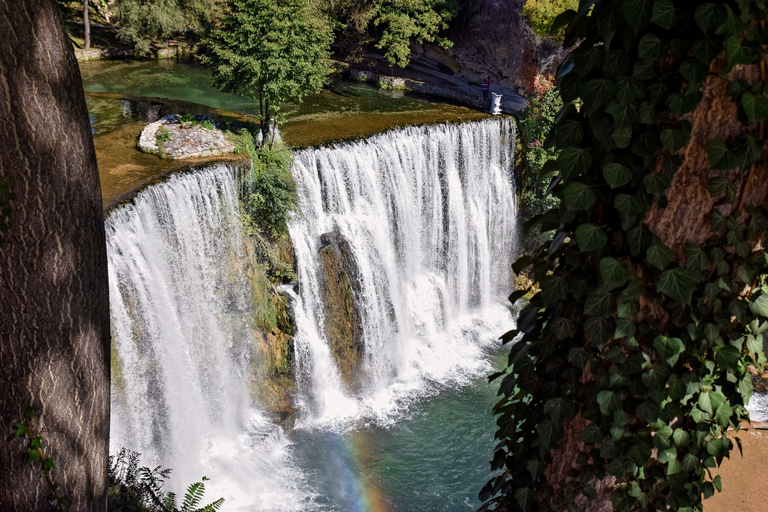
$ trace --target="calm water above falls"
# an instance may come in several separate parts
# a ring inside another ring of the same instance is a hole
[[[294,297],[299,413],[295,429],[287,433],[271,423],[247,395],[248,372],[254,358],[249,318],[249,294],[241,289],[240,232],[236,217],[237,176],[223,165],[176,177],[141,192],[134,204],[114,210],[107,221],[114,348],[112,451],[122,446],[144,453],[145,463],[173,467],[175,491],[206,474],[211,479],[208,497],[225,496],[228,510],[303,511],[463,511],[477,508],[476,494],[489,475],[488,460],[492,449],[494,388],[484,380],[499,358],[496,337],[512,326],[512,318],[504,303],[509,287],[509,265],[514,256],[516,215],[512,177],[514,126],[508,119],[399,130],[360,143],[298,153],[294,170],[301,199],[301,213],[289,226],[297,251],[300,286]],[[348,240],[358,269],[365,349],[362,387],[353,393],[341,384],[324,339],[317,286],[319,235],[335,229]]]

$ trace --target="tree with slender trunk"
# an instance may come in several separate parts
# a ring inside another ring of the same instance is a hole
[[[0,428],[3,438],[0,448],[0,510],[50,511],[49,495],[70,499],[68,510],[103,511],[106,507],[110,398],[109,315],[106,248],[99,178],[84,96],[75,56],[54,0],[0,0],[0,131],[0,291]]]

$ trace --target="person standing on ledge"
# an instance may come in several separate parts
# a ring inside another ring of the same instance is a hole
[[[491,81],[490,77],[487,77],[485,81],[482,82],[481,86],[482,94],[484,99],[488,99]]]

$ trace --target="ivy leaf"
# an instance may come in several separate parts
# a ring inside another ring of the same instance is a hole
[[[572,417],[575,411],[575,408],[573,402],[563,397],[551,398],[545,402],[543,407],[544,413],[549,415],[555,423],[560,424],[564,421]]]
[[[745,92],[742,96],[742,106],[752,124],[768,118],[768,98],[763,94],[759,94],[755,95],[750,92]]]
[[[709,66],[706,64],[696,59],[687,59],[680,64],[679,71],[680,75],[687,81],[690,83],[699,83],[705,79],[709,71]]]
[[[655,60],[666,54],[666,46],[663,40],[662,40],[656,35],[652,33],[646,33],[641,39],[638,46],[638,53],[641,58]]]
[[[674,443],[677,447],[682,448],[688,445],[691,439],[691,437],[689,433],[681,428],[677,428],[674,432],[672,437]]]
[[[618,148],[626,148],[631,143],[632,137],[632,129],[628,122],[624,125],[615,127],[612,135],[610,136]],[[619,122],[617,120],[617,125]]]
[[[541,296],[545,306],[549,306],[558,302],[565,300],[567,296],[569,287],[567,281],[564,277],[557,275],[550,275],[543,278],[540,283],[541,289]]]
[[[609,293],[597,291],[591,291],[587,296],[584,308],[584,314],[590,316],[595,316],[608,315],[612,313],[614,308],[613,300]]]
[[[733,410],[728,404],[724,403],[719,407],[715,413],[714,417],[720,426],[725,428],[729,425],[730,419],[733,414]]]
[[[694,12],[694,19],[704,33],[713,31],[725,22],[728,14],[722,6],[712,3],[707,2],[699,5]]]
[[[671,185],[671,181],[663,172],[655,172],[644,176],[643,183],[648,193],[658,196],[662,195]]]
[[[652,12],[653,4],[653,0],[624,0],[619,3],[622,12],[630,27],[635,31],[639,31],[650,21]]]
[[[557,160],[561,165],[561,170],[565,178],[570,180],[587,171],[592,166],[592,158],[589,151],[576,147],[565,147],[560,153]]]
[[[569,146],[575,146],[580,143],[583,137],[583,130],[581,125],[578,121],[572,120],[568,120],[556,126],[555,138],[557,146],[561,148]]]
[[[749,302],[749,308],[754,314],[759,316],[768,317],[768,295],[761,293],[760,295],[751,297],[753,298]]]
[[[514,494],[515,499],[520,506],[523,511],[535,510],[537,501],[535,493],[527,487],[523,487],[516,490]]]
[[[615,325],[612,319],[601,316],[596,316],[592,317],[588,317],[584,324],[584,331],[586,336],[591,339],[592,344],[600,348],[604,346],[612,337],[615,331]]]
[[[634,78],[627,76],[621,76],[616,78],[616,98],[621,103],[627,103],[643,97],[645,93],[641,82]]]
[[[666,149],[674,153],[680,150],[687,144],[689,137],[684,130],[680,130],[666,129],[661,132],[660,137],[661,142]]]
[[[613,189],[627,184],[632,178],[632,171],[624,165],[615,162],[606,164],[603,168],[603,175],[606,181]]]
[[[587,444],[596,444],[602,442],[604,436],[602,432],[598,426],[593,423],[588,424],[582,433],[582,440]]]
[[[652,367],[641,375],[641,380],[650,390],[660,390],[664,388],[670,373],[669,366],[660,364],[653,364]]]
[[[686,259],[687,257],[686,267],[692,270],[703,270],[707,263],[707,257],[705,252],[698,245],[688,243],[685,247]]]
[[[557,340],[562,341],[568,338],[575,336],[577,332],[577,328],[575,324],[571,319],[563,317],[557,317],[550,322],[548,326],[551,328]]]
[[[673,259],[673,253],[671,249],[662,243],[657,243],[648,248],[646,255],[646,260],[660,270],[664,270]]]
[[[571,210],[576,210],[589,209],[594,203],[596,199],[596,196],[589,186],[581,182],[572,182],[567,185],[563,191],[563,198],[567,207]]]
[[[742,45],[740,40],[735,36],[729,36],[726,40],[725,44],[727,57],[728,70],[737,64],[750,64],[753,59],[753,55],[751,51]]]
[[[676,24],[676,11],[672,0],[659,0],[653,5],[651,21],[665,29],[670,29]]]
[[[599,249],[605,245],[607,241],[607,236],[600,227],[592,223],[586,223],[578,226],[575,231],[576,241],[581,251],[586,252],[593,251]]]
[[[632,275],[625,265],[613,258],[608,257],[600,260],[599,266],[601,275],[603,279],[610,289],[612,289],[622,285],[629,281]]]
[[[713,38],[709,36],[706,36],[693,42],[692,50],[693,54],[698,60],[707,65],[719,54],[722,49],[722,44],[721,44]]]
[[[697,89],[693,88],[694,90],[685,94],[677,93],[671,94],[668,98],[668,104],[671,111],[679,116],[683,115],[694,110],[703,96]]]
[[[638,225],[631,228],[627,233],[627,241],[630,247],[630,249],[633,255],[638,255],[645,251],[652,241],[653,236],[649,230],[643,225]]]
[[[679,338],[673,338],[662,336],[657,336],[654,340],[653,345],[656,352],[662,359],[666,360],[669,365],[673,367],[678,360],[680,354],[685,350],[685,346]]]
[[[622,401],[618,394],[617,394],[612,391],[604,390],[599,392],[596,399],[599,405],[602,414],[607,415],[611,414],[615,411],[620,409]]]
[[[657,282],[657,291],[665,294],[681,304],[687,305],[691,302],[694,286],[701,281],[701,277],[700,273],[689,269],[684,269],[679,267],[663,271]]]
[[[630,216],[641,214],[646,212],[647,204],[643,199],[635,195],[623,194],[618,194],[613,205],[626,217],[632,217]]]
[[[737,155],[728,149],[728,148],[723,140],[718,138],[713,138],[707,143],[706,147],[710,168],[717,170],[729,170],[737,167],[739,163]]]
[[[607,53],[602,66],[603,73],[609,77],[615,77],[623,74],[628,68],[630,64],[630,60],[625,51],[618,50],[608,51]]]
[[[639,405],[636,411],[637,415],[644,421],[649,424],[655,423],[659,417],[661,413],[661,409],[658,404],[652,401],[648,400]]]
[[[586,107],[588,112],[593,113],[608,103],[616,95],[616,87],[611,79],[597,78],[589,81],[585,84],[582,93],[582,98]]]
[[[640,58],[635,61],[635,65],[633,71],[633,77],[639,80],[649,80],[655,77],[656,73],[656,66],[653,60],[642,58]]]
[[[559,425],[549,418],[540,422],[537,427],[537,433],[538,433],[542,448],[548,449],[552,448],[562,435],[560,431]]]

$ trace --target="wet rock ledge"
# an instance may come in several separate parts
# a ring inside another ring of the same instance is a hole
[[[144,152],[158,155],[162,158],[181,159],[211,156],[235,152],[235,146],[213,120],[207,116],[197,115],[180,116],[176,114],[171,114],[147,125],[141,133],[139,140],[139,149]]]

